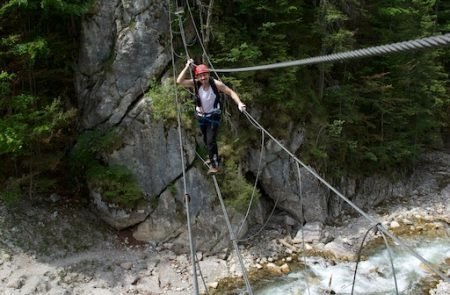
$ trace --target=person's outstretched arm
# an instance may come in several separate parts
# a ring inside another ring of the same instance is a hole
[[[240,99],[239,95],[233,90],[222,82],[217,80],[214,80],[219,91],[220,91],[226,94],[231,97],[238,106],[238,108],[242,113],[245,109],[246,111],[246,106]]]

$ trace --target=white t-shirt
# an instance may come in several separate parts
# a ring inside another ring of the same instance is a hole
[[[211,85],[209,85],[208,90],[204,90],[203,86],[199,86],[198,92],[203,110],[198,106],[196,107],[197,111],[197,112],[204,113],[210,113],[216,111],[220,109],[220,105],[218,104],[216,108],[214,108],[214,103],[216,99],[216,96],[213,90]]]

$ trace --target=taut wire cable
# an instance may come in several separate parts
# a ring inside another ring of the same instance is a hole
[[[299,60],[283,62],[271,64],[231,69],[215,69],[216,72],[223,73],[241,72],[250,71],[266,70],[271,69],[314,64],[328,62],[341,61],[353,58],[358,58],[385,54],[410,50],[436,47],[441,46],[448,46],[450,43],[450,32],[449,34],[439,35],[425,38],[378,46],[357,50],[338,53],[322,56],[313,57]]]
[[[374,225],[367,230],[361,242],[358,252],[356,264],[354,273],[352,283],[351,295],[353,295],[354,291],[354,288],[356,280],[356,276],[360,260],[361,260],[362,248],[363,250],[364,243],[368,235],[372,230],[376,231],[377,229],[377,225]]]
[[[229,219],[225,204],[224,203],[220,188],[217,181],[216,176],[213,174],[212,176],[217,195],[219,199],[223,213],[226,224],[230,235],[230,240],[231,240],[237,256],[240,264],[243,276],[244,281],[246,285],[247,291],[250,295],[253,295],[253,291],[248,276],[242,256],[240,252],[236,237],[232,228],[231,223]],[[201,156],[197,151],[196,154],[206,167],[210,167],[207,163]]]
[[[228,215],[218,183],[215,175],[213,174],[212,176],[216,191],[219,198],[220,202],[223,212],[225,221],[227,225],[232,243],[235,249],[236,254],[240,263],[243,277],[247,290],[247,292],[251,295],[253,295],[253,291],[250,283],[245,265],[239,249],[238,242],[234,234]]]
[[[207,287],[205,279],[203,275],[203,272],[201,271],[199,258],[198,257],[196,253],[195,258],[197,263],[199,267],[199,274],[202,280],[203,284],[204,287],[207,295],[210,295],[209,291]]]
[[[261,170],[262,160],[264,152],[264,132],[261,131],[261,144],[260,155],[258,163],[258,167],[256,175],[256,179],[255,179],[251,197],[246,213],[243,219],[237,232],[236,236],[239,236],[242,229],[249,215],[251,207],[253,203],[254,197],[256,193],[257,184],[259,179],[259,177]]]
[[[301,176],[302,178],[300,166],[298,162],[296,162],[296,165],[298,177],[298,183],[300,202],[300,207],[302,211],[302,217],[304,220],[303,211],[303,198],[302,181]],[[306,248],[305,241],[304,226],[302,223],[301,227],[302,239],[302,253],[304,268],[305,275],[306,275]],[[305,276],[305,280],[307,287],[308,295],[310,294],[310,288],[308,280],[307,280]]]
[[[194,289],[194,294],[197,295],[199,294],[198,281],[196,264],[195,253],[196,253],[195,246],[192,236],[191,222],[190,217],[190,206],[189,208],[190,197],[187,191],[186,172],[184,156],[183,143],[181,131],[181,115],[180,106],[178,98],[178,94],[176,80],[175,61],[174,54],[173,41],[173,36],[171,28],[172,24],[171,11],[171,7],[170,0],[168,0],[168,8],[170,35],[171,51],[173,75],[173,80],[175,87],[175,95],[177,110],[178,135],[179,139],[180,152],[182,167],[183,182],[184,194],[184,200],[186,212],[187,220],[189,241],[191,254],[192,273],[192,277]]]
[[[244,109],[244,113],[249,120],[253,121],[255,125],[257,125],[259,129],[264,130],[265,133],[280,147],[297,162],[302,166],[317,179],[347,203],[359,213],[374,224],[379,224],[379,222],[362,210],[346,197],[335,188],[332,186],[307,165],[300,160],[282,144],[262,126]],[[422,262],[431,270],[435,273],[445,281],[450,283],[450,279],[433,265],[425,259],[410,247],[380,224],[377,228],[388,236],[393,240],[404,247],[405,249]]]
[[[204,46],[203,42],[201,42],[201,37],[195,22],[193,14],[190,6],[188,1],[187,4],[187,5],[191,20],[192,23],[201,47],[202,47],[203,55],[206,59],[212,71],[216,76],[219,80],[221,80],[220,79],[217,74],[211,61]]]
[[[385,243],[386,247],[388,253],[391,266],[392,270],[396,293],[397,295],[399,294],[398,290],[398,286],[397,282],[396,273],[393,260],[391,248],[390,247],[385,234],[383,233],[385,232],[380,231],[381,234]],[[377,227],[378,229],[378,224]]]

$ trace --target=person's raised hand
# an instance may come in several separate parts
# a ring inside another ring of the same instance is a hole
[[[238,109],[242,112],[244,112],[246,109],[246,105],[241,102],[241,103],[238,104]]]

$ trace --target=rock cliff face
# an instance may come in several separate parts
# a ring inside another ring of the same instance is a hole
[[[260,169],[260,184],[263,189],[277,205],[281,209],[287,212],[298,221],[312,222],[316,221],[325,222],[327,215],[327,192],[317,179],[302,166],[297,167],[296,162],[278,145],[272,141],[268,141],[263,148],[263,155],[261,163],[259,163],[260,151],[250,151],[248,156],[249,160],[249,170],[256,174]],[[281,143],[292,152],[297,151],[304,142],[302,128],[292,125],[287,127],[291,136],[288,142]]]
[[[171,241],[180,252],[187,252],[188,242],[182,173],[180,146],[177,125],[164,125],[152,117],[151,101],[144,99],[144,94],[149,88],[150,81],[163,75],[170,63],[169,44],[169,25],[166,1],[152,1],[148,0],[126,1],[98,0],[92,12],[84,18],[78,71],[76,77],[76,83],[81,114],[81,124],[84,129],[105,129],[116,127],[123,131],[122,146],[106,157],[109,164],[122,164],[132,171],[147,198],[134,209],[124,209],[105,203],[97,192],[91,190],[91,195],[93,207],[102,219],[117,229],[121,229],[137,225],[134,234],[137,239],[156,243]],[[186,135],[183,139],[186,165],[187,193],[191,195],[190,210],[194,234],[200,239],[196,243],[199,250],[206,251],[217,251],[227,246],[228,240],[226,225],[213,187],[205,173],[192,166],[195,156],[195,138]],[[238,226],[243,216],[229,208],[229,214],[234,226]]]
[[[90,15],[85,16],[82,31],[82,43],[79,64],[79,70],[76,79],[76,84],[79,96],[79,104],[82,114],[82,123],[85,128],[97,128],[101,125],[112,126],[120,123],[130,110],[142,99],[143,91],[147,89],[150,78],[160,75],[169,62],[170,57],[167,50],[168,19],[164,1],[139,0],[135,1],[97,0],[95,7]]]
[[[167,1],[145,0],[97,0],[94,9],[84,18],[78,71],[75,77],[81,114],[81,124],[84,129],[105,129],[117,127],[123,130],[122,146],[106,157],[109,163],[125,165],[132,171],[147,197],[138,207],[131,210],[116,208],[102,201],[101,195],[91,191],[93,207],[106,222],[118,229],[135,226],[134,236],[140,240],[151,242],[170,242],[181,252],[186,251],[188,244],[180,147],[177,126],[156,121],[152,116],[151,101],[144,100],[144,94],[150,87],[149,80],[162,77],[169,68],[171,62]],[[267,200],[253,206],[250,219],[262,223],[269,211],[266,207],[276,204],[279,209],[291,216],[289,226],[305,222],[322,222],[339,214],[344,206],[343,202],[331,194],[328,189],[302,167],[298,171],[294,161],[274,142],[266,141],[263,151],[264,155],[260,163],[258,149],[249,149],[244,172],[259,175],[260,185]],[[196,142],[194,136],[187,136],[183,129],[182,136],[185,154],[187,189],[191,197],[190,213],[199,250],[215,252],[229,244],[229,236],[212,182],[204,172],[194,166]],[[392,196],[403,195],[413,187],[410,183],[399,181],[396,185],[381,177],[375,177],[362,181],[343,179],[339,190],[362,207],[371,207]],[[284,144],[294,154],[304,142],[303,129],[293,124],[288,126],[291,136]],[[232,220],[233,227],[237,228],[243,217],[231,208],[227,208]],[[252,225],[245,223],[243,229]],[[300,176],[301,190],[298,181]]]

